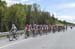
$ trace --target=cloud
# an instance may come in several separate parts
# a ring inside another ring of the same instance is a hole
[[[75,8],[75,3],[63,3],[65,4],[60,4],[55,7],[58,8],[60,11],[60,9],[64,9]]]
[[[42,0],[3,0],[6,1],[8,7],[9,6],[10,6],[17,3],[26,4],[30,4],[41,1]]]
[[[74,18],[75,17],[74,11],[75,11],[74,8],[75,8],[75,3],[74,2],[73,3],[62,3],[62,4],[57,4],[53,6],[54,9],[51,10],[54,10],[52,11],[57,19],[58,18],[59,20],[66,20],[67,22],[72,22],[72,23],[75,23],[75,18]],[[54,12],[53,11],[54,11]]]
[[[5,0],[7,4],[7,6],[10,6],[14,4],[19,3],[18,1],[10,0]]]
[[[55,16],[55,18],[59,18],[57,19],[64,21],[62,20],[67,20],[65,21],[70,22],[75,23],[75,17],[74,19],[75,16],[67,16],[63,15],[61,16]]]

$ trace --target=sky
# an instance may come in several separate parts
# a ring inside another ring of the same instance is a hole
[[[10,6],[16,3],[29,4],[31,4],[36,3],[40,5],[41,9],[49,12],[54,14],[56,18],[58,18],[60,20],[65,20],[72,23],[75,23],[75,0],[4,0],[6,1],[8,6]]]

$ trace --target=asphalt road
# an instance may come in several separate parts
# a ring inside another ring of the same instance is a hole
[[[67,31],[63,32],[56,32],[55,34],[51,33],[47,35],[39,36],[32,38],[34,37],[31,37],[27,39],[23,39],[23,37],[19,37],[22,38],[16,41],[9,42],[8,39],[1,39],[0,42],[0,49],[75,49],[75,28],[71,29],[73,30],[69,29]]]

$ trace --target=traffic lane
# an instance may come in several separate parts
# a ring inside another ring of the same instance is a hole
[[[13,44],[9,44],[7,47],[7,44],[4,48],[3,46],[2,49],[64,49],[64,46],[62,46],[67,44],[68,43],[64,44],[62,43],[66,43],[64,41],[66,35],[66,38],[68,38],[69,35],[69,37],[72,36],[72,34],[69,33],[74,32],[75,29],[71,30],[72,29],[68,29],[68,31],[62,32],[56,32],[55,34],[51,34],[51,33],[48,35],[43,36],[39,37],[41,36],[34,38],[33,38],[29,40],[28,39],[26,40],[21,41],[23,42],[18,42],[14,44],[13,42]],[[71,40],[70,42],[68,42],[72,44],[71,42],[72,42]],[[66,39],[67,40],[69,41],[70,40]],[[66,47],[68,48],[67,45]],[[73,36],[74,36],[75,35],[73,35]],[[75,41],[73,41],[73,42],[74,42]],[[70,45],[71,44],[69,44],[69,45]]]
[[[75,49],[75,28],[71,30],[70,28],[66,33],[64,33],[63,37],[62,35],[60,39],[59,37],[59,39],[51,49]]]
[[[48,35],[45,35],[37,37],[31,39],[26,41],[27,40],[14,44],[10,45],[6,47],[1,48],[4,49],[49,49],[54,46],[54,45],[63,34],[64,33],[56,33],[54,34],[52,33]]]

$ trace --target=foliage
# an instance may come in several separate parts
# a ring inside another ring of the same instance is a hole
[[[46,11],[42,11],[40,8],[40,6],[34,3],[33,5],[29,5],[23,4],[25,5],[21,4],[15,4],[9,7],[8,8],[6,2],[0,0],[0,32],[3,31],[9,31],[11,28],[12,23],[13,23],[17,26],[18,30],[24,29],[26,23],[27,24],[35,24],[33,23],[40,24],[56,24],[56,22],[65,23],[63,24],[68,24],[68,22],[57,20],[59,19],[54,18],[54,14],[50,15],[50,13]]]

